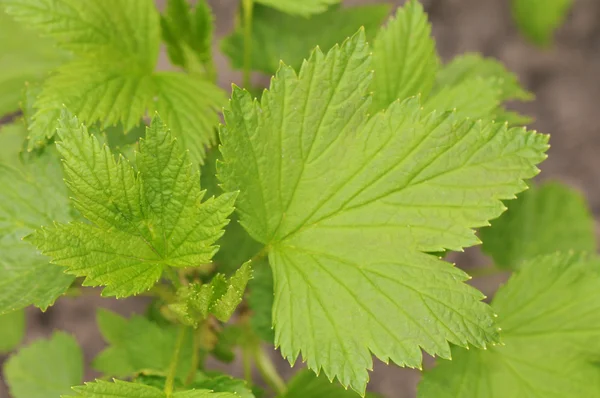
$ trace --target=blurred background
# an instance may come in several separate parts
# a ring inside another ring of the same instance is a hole
[[[600,0],[576,0],[566,22],[557,32],[554,43],[550,48],[540,49],[526,42],[512,22],[508,0],[422,0],[431,22],[439,53],[444,61],[466,52],[478,52],[498,59],[517,75],[524,87],[535,94],[536,98],[533,102],[515,104],[511,107],[535,118],[532,128],[551,135],[549,157],[541,166],[540,180],[559,180],[581,191],[586,197],[595,216],[600,215],[600,124],[596,119],[600,110]],[[96,326],[96,307],[106,307],[124,315],[143,311],[147,302],[144,298],[133,298],[119,301],[91,295],[77,298],[62,298],[44,314],[34,308],[28,311],[28,330],[26,343],[40,337],[50,336],[53,330],[60,329],[73,334],[82,346],[88,363],[105,346]],[[414,398],[419,377],[419,372],[376,363],[369,388],[391,398]],[[239,0],[211,0],[211,5],[216,16],[216,41],[233,30]],[[215,53],[220,85],[229,92],[232,81],[241,85],[241,73],[232,70],[226,58],[221,53]],[[487,261],[475,248],[450,259],[464,268],[486,265]],[[486,294],[491,295],[503,276],[474,281]],[[293,372],[276,351],[272,355],[280,365],[282,375],[287,376]],[[343,3],[348,6],[384,2],[372,0],[348,0]],[[268,76],[254,75],[255,84],[268,84]],[[240,376],[242,372],[240,362],[233,362],[233,374]],[[163,53],[158,68],[169,68],[167,58]],[[7,398],[8,394],[0,380],[0,397]],[[398,7],[405,2],[398,0],[386,2]],[[88,370],[86,378],[93,378],[96,374]],[[160,0],[156,2],[161,9],[165,2]],[[0,363],[6,359],[0,356]]]

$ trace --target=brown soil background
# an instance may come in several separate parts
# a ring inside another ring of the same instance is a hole
[[[532,128],[551,135],[551,147],[548,160],[543,163],[540,179],[558,179],[582,191],[586,196],[595,215],[600,214],[600,128],[597,119],[600,108],[600,0],[577,0],[565,25],[558,31],[554,46],[546,50],[537,49],[520,37],[510,18],[509,0],[425,0],[424,4],[430,16],[439,52],[444,60],[465,52],[477,52],[500,59],[507,67],[518,75],[523,85],[536,95],[536,101],[524,104],[515,104],[514,108],[536,118]],[[36,310],[29,310],[26,343],[49,334],[58,329],[73,333],[84,349],[86,365],[105,345],[94,322],[97,307],[105,307],[125,315],[143,311],[146,301],[139,298],[123,300],[104,299],[94,296],[76,298],[62,298],[44,314]],[[419,377],[418,372],[376,362],[369,389],[381,393],[390,398],[414,398]],[[217,21],[217,39],[232,31],[237,0],[211,0]],[[229,91],[231,82],[241,83],[241,74],[231,70],[226,59],[220,54],[216,54],[220,85]],[[485,264],[486,260],[474,249],[451,259],[466,268]],[[492,293],[502,277],[480,281],[476,284],[486,293]],[[276,351],[273,356],[281,366],[282,375],[288,376],[293,372]],[[10,397],[0,379],[0,398]],[[240,363],[235,363],[230,367],[237,376],[241,375]],[[379,2],[364,0],[345,1],[350,5]],[[85,377],[92,378],[96,375],[88,369]],[[404,1],[396,0],[388,2],[400,6]],[[260,76],[256,81],[265,81]]]

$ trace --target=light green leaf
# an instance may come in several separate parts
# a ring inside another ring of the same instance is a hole
[[[456,250],[479,243],[473,231],[504,211],[502,201],[527,188],[523,180],[534,176],[547,148],[547,136],[495,124],[462,120],[451,113],[425,114],[416,99],[395,103],[386,111],[369,118],[370,98],[367,94],[371,82],[370,51],[362,31],[325,55],[317,48],[298,74],[290,67],[282,66],[259,103],[236,87],[221,133],[223,161],[218,174],[226,191],[241,191],[237,206],[242,224],[253,238],[266,245],[275,283],[274,319],[276,344],[291,363],[301,354],[311,370],[322,369],[329,378],[337,377],[343,385],[364,392],[373,355],[403,366],[421,367],[421,350],[446,358],[450,353],[448,344],[484,346],[497,339],[490,308],[480,301],[483,294],[461,282],[468,278],[464,272],[425,252]]]
[[[246,381],[239,379],[232,378],[231,376],[223,374],[209,375],[198,373],[195,380],[191,385],[191,387],[201,389],[208,389],[217,392],[229,392],[237,394],[237,397],[242,398],[254,398],[254,396]]]
[[[165,13],[161,18],[162,37],[166,44],[169,57],[173,64],[189,69],[196,63],[207,65],[211,60],[212,43],[214,24],[212,12],[206,0],[199,0],[193,8],[186,0],[168,0]]]
[[[19,345],[23,339],[25,334],[25,311],[21,309],[0,316],[0,354],[7,353],[11,351]]]
[[[542,47],[550,45],[554,34],[555,30],[562,25],[566,18],[573,2],[572,0],[512,0],[511,3],[512,14],[517,26],[521,32],[528,40],[537,45]]]
[[[74,205],[92,224],[82,222],[42,227],[27,238],[43,252],[50,256],[55,264],[65,266],[68,273],[86,277],[83,284],[87,286],[105,285],[102,295],[122,297],[140,293],[151,288],[161,276],[165,267],[191,267],[210,262],[217,249],[213,244],[222,234],[228,216],[232,211],[236,194],[225,194],[202,202],[204,192],[200,189],[198,173],[157,115],[146,133],[146,138],[140,142],[140,150],[136,163],[138,172],[122,157],[116,162],[108,147],[100,145],[95,137],[89,135],[86,128],[65,112],[60,121],[59,133],[61,141],[56,145],[64,159],[66,182],[74,196]]]
[[[83,354],[74,338],[62,332],[57,332],[48,340],[38,340],[21,350],[10,358],[4,366],[4,375],[13,398],[57,398],[69,392],[71,387],[82,382],[83,374]]]
[[[41,38],[22,24],[16,22],[5,13],[0,2],[0,47],[2,51],[0,55],[0,103],[0,117],[18,110],[22,92],[26,82],[35,82],[43,79],[48,72],[68,58],[66,53],[57,49],[51,40]]]
[[[256,3],[262,4],[276,9],[286,14],[297,15],[304,17],[308,17],[314,14],[319,14],[325,12],[328,6],[340,3],[341,0],[304,0],[300,1],[294,0],[255,0]]]
[[[600,374],[597,363],[600,352],[600,319],[597,315],[600,310],[600,261],[595,257],[579,254],[552,254],[527,261],[523,266],[496,295],[492,303],[493,308],[499,314],[498,323],[502,330],[503,345],[491,347],[487,351],[474,350],[468,351],[458,348],[452,350],[453,361],[441,361],[433,370],[427,372],[419,387],[419,398],[467,397],[474,398],[537,397],[552,398],[597,396],[600,389]]]
[[[523,261],[539,255],[568,250],[596,252],[596,240],[594,228],[594,220],[582,195],[578,192],[559,183],[545,183],[540,186],[533,185],[529,190],[520,194],[516,200],[507,203],[508,209],[501,217],[493,221],[491,227],[481,228],[480,235],[483,242],[482,250],[492,256],[496,265],[503,268],[518,269]]]
[[[242,300],[247,283],[252,277],[252,271],[249,261],[241,266],[233,276],[229,280],[222,274],[216,274],[213,278],[210,283],[204,284],[193,283],[179,289],[177,293],[178,299],[176,302],[168,306],[177,316],[182,323],[197,327],[199,322],[205,319],[212,313],[217,319],[226,323],[233,314],[235,310]]]
[[[289,15],[267,7],[255,6],[253,16],[252,47],[252,69],[271,74],[275,73],[279,67],[281,60],[295,68],[300,68],[302,62],[317,44],[324,49],[328,49],[355,33],[358,28],[364,25],[368,38],[374,36],[383,20],[389,12],[390,6],[383,4],[376,5],[344,8],[333,7],[321,14],[306,18]],[[244,43],[242,27],[239,27],[234,33],[223,40],[221,44],[222,51],[228,56],[233,67],[237,69],[243,69],[243,53]]]
[[[11,148],[11,154],[3,154],[0,164],[0,185],[4,187],[0,192],[0,269],[0,314],[7,313],[33,304],[43,310],[54,303],[55,299],[67,290],[74,278],[63,273],[61,268],[49,263],[49,259],[37,253],[36,249],[21,239],[41,225],[55,221],[67,222],[72,219],[71,208],[68,201],[67,191],[62,180],[62,174],[57,157],[51,152],[42,155],[34,160],[24,163],[19,160],[18,153],[14,152],[15,146],[6,145]],[[11,128],[3,128],[0,134],[4,151],[4,134],[20,136],[25,128],[15,126]]]
[[[330,398],[358,398],[359,396],[356,392],[344,389],[340,386],[329,381],[325,375],[316,376],[314,373],[307,370],[301,370],[288,383],[287,391],[278,398],[321,398],[325,397]],[[379,396],[368,392],[365,397],[369,398],[375,398]]]
[[[140,316],[134,315],[130,319],[126,319],[114,313],[100,309],[97,314],[97,319],[100,330],[109,346],[94,359],[93,367],[107,376],[114,377],[127,377],[141,371],[148,370],[167,373],[176,345],[178,330],[176,326],[160,326]],[[185,379],[192,364],[192,333],[187,333],[180,353],[176,374],[178,378]]]
[[[514,74],[510,72],[498,61],[475,54],[466,54],[457,57],[438,72],[432,94],[425,103],[426,110],[450,110],[456,108],[458,114],[476,119],[481,118],[493,119],[499,122],[507,121],[512,124],[521,125],[529,123],[532,119],[506,110],[502,106],[503,102],[511,100],[527,101],[532,99],[533,95],[522,88]]]
[[[141,384],[117,380],[110,382],[99,380],[93,382],[84,384],[86,385],[73,387],[73,389],[76,395],[62,395],[66,398],[167,398],[240,398],[235,393],[219,393],[208,390],[191,390],[175,392],[168,397],[162,390],[154,387]]]
[[[389,21],[387,25],[379,31],[373,43],[373,67],[376,72],[371,86],[374,92],[373,109],[377,111],[387,108],[392,102],[420,94],[425,97],[428,95],[434,83],[439,61],[435,47],[435,43],[431,35],[431,26],[421,4],[415,0],[411,0],[404,7],[397,10],[396,16]]]
[[[56,39],[57,44],[74,52],[75,59],[59,67],[43,86],[38,99],[34,104],[35,112],[32,116],[30,150],[44,145],[55,133],[57,115],[63,104],[80,117],[81,121],[90,124],[99,121],[105,127],[121,124],[126,132],[135,127],[148,112],[160,111],[167,122],[174,127],[195,161],[202,161],[206,147],[214,142],[213,126],[218,122],[216,110],[223,104],[224,96],[219,88],[197,76],[180,73],[154,73],[160,42],[160,30],[159,15],[151,0],[131,0],[124,4],[119,0],[91,0],[84,3],[77,0],[6,0],[8,12],[25,23]]]
[[[21,168],[23,164],[22,163],[21,154],[27,135],[27,131],[24,125],[21,121],[17,121],[17,122],[0,126],[0,163],[17,168]]]

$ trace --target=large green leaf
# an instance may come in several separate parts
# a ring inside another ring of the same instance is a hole
[[[369,37],[374,37],[379,26],[389,11],[390,7],[383,4],[345,8],[333,7],[321,14],[306,18],[289,15],[267,7],[256,6],[253,13],[252,46],[251,69],[271,74],[275,73],[279,67],[281,60],[295,68],[299,68],[312,49],[317,45],[324,49],[328,49],[355,33],[359,27],[364,26]],[[240,27],[223,41],[221,45],[223,52],[229,57],[233,67],[239,69],[244,68],[244,40],[242,27]]]
[[[199,177],[188,157],[157,115],[140,143],[140,152],[136,158],[137,172],[122,156],[116,161],[108,146],[101,147],[96,138],[89,135],[86,128],[66,112],[60,120],[59,135],[61,139],[57,146],[64,160],[67,187],[73,192],[75,206],[91,223],[56,224],[39,229],[27,238],[43,252],[50,256],[55,264],[66,266],[66,272],[78,276],[85,276],[84,286],[104,285],[103,294],[121,297],[140,293],[149,289],[158,281],[166,267],[193,267],[209,262],[218,249],[213,243],[222,236],[228,215],[232,212],[236,194],[225,194],[202,202],[204,194],[199,185]]]
[[[432,370],[427,372],[419,387],[419,398],[453,398],[458,397],[481,398],[530,397],[558,398],[571,397],[596,397],[600,388],[600,374],[597,363],[600,353],[600,294],[598,288],[600,281],[600,260],[589,255],[575,254],[553,254],[532,259],[499,290],[491,305],[499,316],[498,323],[502,330],[502,345],[494,346],[485,351],[456,348],[452,350],[453,361],[442,361]]]
[[[596,248],[596,242],[594,220],[582,195],[578,192],[559,183],[545,183],[540,186],[533,185],[530,189],[520,194],[516,200],[507,203],[508,210],[500,218],[492,221],[491,226],[481,229],[480,236],[483,242],[482,250],[492,256],[496,265],[505,268],[518,269],[523,261],[542,254],[548,254],[557,251],[566,251],[570,250],[595,252]]]
[[[480,302],[483,294],[461,282],[468,278],[462,271],[425,252],[456,250],[479,243],[473,231],[504,211],[501,200],[511,198],[527,186],[522,180],[534,176],[547,148],[547,136],[499,125],[461,119],[450,113],[426,114],[417,99],[393,103],[388,110],[369,117],[371,73],[370,51],[362,31],[325,55],[317,48],[298,73],[283,64],[259,104],[246,92],[236,88],[221,133],[223,161],[218,174],[226,191],[240,191],[238,206],[241,223],[254,239],[266,245],[275,283],[274,319],[276,344],[291,363],[301,352],[309,367],[339,379],[343,385],[364,392],[373,355],[404,366],[421,367],[421,350],[448,358],[449,344],[483,346],[497,339],[490,308]]]
[[[50,340],[39,340],[24,348],[10,358],[4,366],[4,375],[13,398],[59,398],[70,391],[71,386],[81,383],[83,378],[83,354],[75,339],[69,335],[57,331]]]

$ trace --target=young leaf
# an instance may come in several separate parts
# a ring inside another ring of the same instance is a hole
[[[197,327],[199,322],[205,319],[212,313],[216,318],[223,322],[227,322],[241,301],[247,284],[252,277],[252,271],[249,261],[241,266],[238,270],[229,280],[222,274],[217,274],[209,284],[201,284],[193,283],[179,289],[177,293],[178,301],[168,306],[178,317],[180,321],[185,324]]]
[[[168,0],[165,14],[161,18],[162,36],[167,45],[167,52],[172,63],[188,69],[197,62],[206,66],[211,60],[212,40],[214,27],[212,11],[205,0],[198,1],[193,9],[186,0]]]
[[[507,203],[508,210],[499,219],[491,221],[492,226],[480,229],[480,236],[483,242],[482,250],[492,256],[496,265],[503,268],[518,269],[523,261],[542,254],[571,250],[596,252],[596,240],[594,228],[594,220],[582,195],[578,192],[559,183],[545,183],[540,186],[533,185],[530,189],[520,194],[516,200]]]
[[[382,22],[389,12],[390,6],[383,4],[344,8],[338,7],[332,7],[323,13],[307,18],[289,15],[270,8],[256,5],[253,12],[252,41],[252,69],[270,74],[275,73],[279,67],[281,59],[294,68],[299,68],[303,60],[316,45],[327,50],[357,31],[361,26],[365,27],[368,37],[373,37]],[[243,69],[243,54],[244,42],[242,26],[221,42],[221,49],[229,58],[233,67],[237,69]]]
[[[11,351],[19,345],[23,339],[25,334],[25,311],[21,309],[0,316],[0,354],[7,353]]]
[[[217,392],[228,392],[235,393],[238,398],[254,398],[254,395],[248,386],[246,381],[233,378],[230,376],[222,374],[214,375],[206,375],[199,372],[190,387],[201,389],[208,389]]]
[[[500,215],[504,209],[501,200],[511,198],[526,187],[523,180],[534,176],[547,148],[547,136],[491,123],[464,121],[450,113],[424,114],[417,99],[393,103],[387,111],[368,117],[371,100],[367,93],[371,82],[370,51],[362,31],[325,55],[317,48],[298,73],[283,64],[259,104],[247,93],[235,87],[221,134],[223,161],[218,174],[226,191],[241,191],[238,206],[241,223],[253,238],[266,245],[275,283],[274,322],[276,344],[291,363],[301,352],[309,367],[317,372],[321,367],[329,378],[337,377],[343,385],[364,392],[372,362],[371,352],[382,360],[413,367],[421,367],[421,350],[446,357],[450,354],[448,343],[482,346],[497,339],[490,308],[480,302],[483,294],[461,282],[467,279],[466,273],[424,252],[456,250],[479,243],[473,229]]]
[[[505,110],[502,106],[503,102],[511,100],[527,101],[532,99],[533,95],[521,87],[515,75],[507,70],[502,64],[495,60],[482,57],[477,54],[466,54],[455,58],[438,72],[431,96],[426,102],[426,108],[443,110],[456,108],[458,113],[466,117],[493,119],[497,121],[507,121],[512,124],[526,124],[530,122],[530,118]]]
[[[293,0],[255,0],[256,3],[262,4],[276,9],[286,14],[297,15],[304,17],[308,17],[314,14],[319,14],[325,12],[328,6],[340,3],[341,0],[305,0],[301,1]]]
[[[320,398],[324,397],[331,398],[357,398],[360,396],[355,392],[344,389],[340,386],[329,381],[325,375],[316,376],[314,373],[307,370],[300,370],[289,382],[286,392],[277,398]],[[375,398],[379,397],[378,395],[367,393],[366,398]]]
[[[127,377],[143,370],[152,370],[158,372],[167,372],[171,361],[176,344],[178,329],[174,326],[160,326],[143,317],[134,315],[130,319],[126,319],[114,313],[100,309],[97,314],[98,325],[103,336],[109,346],[94,359],[93,367],[107,376],[122,377]],[[192,364],[192,334],[187,332],[179,357],[176,376],[184,380],[187,375]]]
[[[395,17],[390,19],[387,25],[379,31],[373,43],[373,66],[376,72],[371,86],[374,92],[373,109],[377,111],[387,108],[390,104],[399,99],[402,100],[420,94],[424,97],[428,95],[434,83],[439,63],[434,41],[431,35],[431,27],[421,4],[415,0],[411,0],[403,8],[399,8]]]
[[[552,254],[527,261],[521,268],[497,294],[492,303],[502,329],[503,345],[491,347],[486,351],[453,349],[451,361],[443,361],[426,374],[419,387],[418,396],[422,398],[468,397],[472,398],[541,397],[551,398],[596,396],[600,388],[600,376],[598,372],[597,362],[600,351],[600,319],[597,315],[600,310],[600,259],[582,254]]]
[[[213,392],[209,390],[190,390],[174,392],[169,396],[161,390],[154,387],[141,384],[117,380],[110,382],[99,380],[93,382],[84,384],[86,385],[73,387],[72,389],[76,395],[65,395],[64,398],[165,398],[239,398],[239,396],[233,393],[229,393]]]
[[[105,285],[102,295],[121,297],[137,294],[150,289],[161,276],[166,267],[191,267],[210,262],[217,249],[213,244],[222,234],[228,216],[232,211],[236,194],[226,194],[201,202],[204,194],[199,185],[199,178],[187,156],[172,137],[157,115],[146,133],[146,138],[140,142],[140,152],[136,162],[139,173],[122,157],[116,162],[108,147],[101,147],[96,138],[89,135],[86,128],[65,112],[60,120],[59,134],[61,141],[56,145],[64,159],[66,182],[74,196],[74,205],[91,224],[81,222],[42,227],[27,238],[43,252],[50,256],[55,264],[65,266],[68,273],[85,277],[84,286]]]
[[[0,156],[0,196],[0,258],[0,314],[11,312],[33,304],[43,310],[54,303],[55,299],[67,290],[74,278],[63,273],[61,267],[50,264],[48,258],[37,253],[36,249],[21,239],[42,225],[56,221],[67,222],[72,219],[71,208],[68,201],[67,191],[62,180],[62,174],[58,160],[53,152],[45,153],[35,160],[25,163],[20,161],[14,145],[6,142],[5,138],[21,138],[24,127],[13,127],[0,130],[2,152]],[[4,148],[10,148],[10,153],[4,152]]]
[[[5,0],[8,12],[22,22],[35,27],[43,33],[54,38],[61,47],[73,51],[76,59],[59,67],[45,83],[39,98],[34,105],[36,109],[31,127],[30,150],[45,143],[55,132],[55,114],[64,104],[88,124],[100,121],[103,127],[120,124],[128,131],[138,124],[147,111],[160,111],[167,122],[178,129],[178,136],[190,151],[194,160],[201,161],[205,153],[205,146],[212,144],[214,139],[213,127],[218,120],[215,110],[224,100],[220,88],[193,75],[169,73],[153,73],[158,55],[160,40],[159,15],[151,0],[132,0],[124,3],[119,0],[91,0],[84,3],[77,0],[59,0],[50,2],[45,0]]]
[[[533,43],[542,47],[547,46],[551,43],[554,31],[564,22],[571,7],[573,2],[572,0],[511,0],[511,6],[513,18],[522,34]]]
[[[56,49],[54,43],[48,39],[43,39],[30,30],[26,29],[23,25],[16,22],[4,12],[4,8],[0,4],[0,46],[2,53],[0,60],[0,107],[0,117],[18,110],[22,92],[26,82],[33,82],[41,80],[50,71],[68,58],[68,53]]]
[[[71,387],[82,382],[83,374],[83,354],[74,338],[62,332],[57,332],[48,340],[38,340],[21,350],[10,358],[4,366],[4,374],[13,398],[57,398],[69,392]]]

